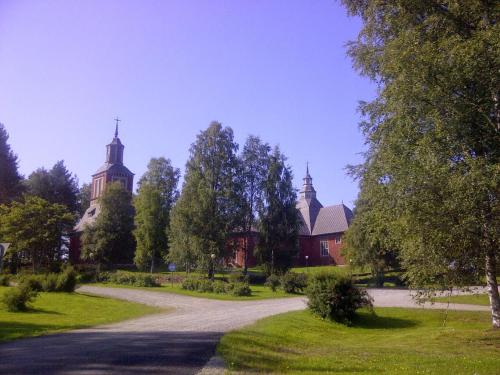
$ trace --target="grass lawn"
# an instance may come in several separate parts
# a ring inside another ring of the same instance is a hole
[[[459,295],[448,297],[436,297],[432,299],[434,302],[438,302],[447,303],[449,299],[449,303],[468,304],[490,306],[489,298],[487,294],[473,294],[471,295]]]
[[[500,367],[500,330],[491,330],[490,314],[481,312],[448,312],[447,325],[443,326],[444,311],[388,308],[378,308],[375,316],[363,311],[352,328],[322,320],[305,311],[287,313],[264,319],[249,327],[226,334],[217,348],[230,370],[252,370],[252,372],[297,374],[322,374],[326,373],[345,374],[362,373],[373,374],[498,374]]]
[[[107,298],[71,293],[40,293],[32,305],[32,309],[25,312],[8,312],[3,305],[0,305],[0,342],[21,338],[35,336],[67,330],[80,328],[109,323],[141,316],[147,314],[163,311],[157,308],[135,303]],[[0,286],[0,296],[9,288]]]
[[[157,292],[164,292],[173,293],[196,297],[221,300],[242,301],[258,300],[274,298],[296,297],[301,295],[299,294],[291,294],[279,290],[273,293],[269,287],[262,285],[250,285],[252,292],[252,296],[234,296],[231,294],[221,294],[206,292],[207,293],[187,290],[181,288],[180,283],[168,284],[164,284],[160,287],[136,287],[127,285],[108,283],[94,283],[92,284],[86,284],[97,286],[135,289],[139,289]]]

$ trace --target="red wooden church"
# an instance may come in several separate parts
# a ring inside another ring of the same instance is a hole
[[[298,266],[339,265],[347,264],[341,254],[343,234],[348,228],[353,217],[353,213],[348,207],[343,204],[333,205],[324,207],[317,199],[315,190],[312,183],[312,179],[307,168],[306,174],[303,185],[297,205],[300,215],[301,225],[299,232],[299,252],[294,264]],[[254,232],[250,237],[248,243],[248,264],[250,267],[256,265],[256,260],[253,255],[253,250],[258,240],[258,233]],[[244,253],[241,249],[243,245],[243,239],[238,239],[237,243],[241,242],[241,246],[237,246],[232,263],[241,267],[244,263]]]
[[[98,199],[103,193],[107,184],[119,181],[128,191],[132,192],[134,175],[123,163],[124,147],[118,135],[118,118],[117,120],[114,137],[111,142],[106,147],[106,162],[92,175],[91,196],[90,205],[75,227],[70,239],[70,247],[69,258],[72,263],[81,263],[80,254],[81,246],[80,237],[86,225],[91,225],[95,220],[99,214],[100,210]]]

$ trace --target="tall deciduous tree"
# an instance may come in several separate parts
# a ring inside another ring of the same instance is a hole
[[[69,230],[74,220],[73,216],[64,205],[52,204],[38,197],[25,195],[21,202],[14,201],[8,206],[4,205],[0,206],[0,237],[5,241],[12,243],[6,256],[10,259],[16,259],[22,263],[30,262],[34,273],[42,266],[49,268],[59,260],[59,251],[61,243],[60,233]]]
[[[368,189],[385,203],[379,209],[391,209],[392,219],[388,224],[394,238],[398,239],[400,250],[399,255],[411,287],[462,287],[485,272],[491,307],[493,327],[500,327],[500,299],[496,277],[498,258],[500,155],[500,28],[497,3],[485,1],[421,1],[343,0],[350,13],[361,17],[364,25],[356,42],[351,43],[349,53],[360,72],[375,80],[379,86],[378,96],[373,102],[362,104],[361,109],[366,119],[361,125],[369,147],[365,163],[360,170],[362,189]]]
[[[135,220],[136,226],[134,233],[136,239],[137,245],[134,261],[138,267],[143,269],[149,266],[151,272],[153,272],[156,262],[161,258],[165,259],[168,252],[168,234],[170,231],[170,224],[169,217],[171,209],[178,197],[178,192],[177,187],[180,175],[179,169],[172,166],[170,159],[160,158],[152,158],[148,165],[148,170],[142,177],[139,182],[138,195],[135,197],[134,204],[136,212]]]
[[[198,266],[208,271],[209,278],[213,276],[213,266],[224,254],[228,239],[239,223],[241,211],[241,194],[237,183],[238,161],[236,155],[238,147],[234,140],[232,128],[224,127],[219,123],[213,122],[207,129],[199,134],[195,143],[191,146],[190,157],[187,163],[184,183],[181,196],[172,213],[172,223],[171,258],[185,263],[187,257],[195,257]]]
[[[292,264],[293,258],[298,250],[297,240],[299,225],[299,215],[296,207],[297,197],[296,191],[293,187],[293,175],[290,167],[286,165],[286,158],[276,146],[269,160],[267,175],[263,187],[263,201],[259,208],[259,240],[256,250],[256,255],[268,274],[285,272]]]
[[[135,242],[133,234],[134,224],[134,209],[132,205],[132,195],[119,182],[115,182],[106,186],[105,193],[99,198],[100,212],[95,222],[91,225],[86,227],[82,236],[82,258],[91,261],[96,262],[99,267],[104,264],[128,264],[132,263],[135,249]]]
[[[22,188],[21,182],[22,178],[18,171],[18,164],[17,155],[14,154],[10,146],[7,142],[9,137],[4,125],[0,123],[0,204],[4,204],[9,202],[20,195]]]
[[[243,197],[243,209],[242,216],[244,240],[244,246],[243,250],[244,254],[244,273],[247,273],[248,263],[248,240],[256,222],[258,211],[258,207],[262,205],[263,197],[264,183],[266,179],[269,165],[269,158],[270,148],[267,143],[263,143],[259,137],[253,136],[249,136],[247,139],[240,156],[241,174],[241,181]]]
[[[49,171],[44,168],[40,168],[31,174],[26,182],[30,194],[40,197],[52,203],[56,203],[64,205],[72,212],[78,212],[78,193],[79,195],[78,183],[76,179],[68,170],[62,160],[56,163]]]

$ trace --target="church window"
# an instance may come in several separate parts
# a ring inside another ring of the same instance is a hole
[[[320,255],[323,257],[329,256],[329,250],[328,241],[324,240],[326,241],[320,241]]]

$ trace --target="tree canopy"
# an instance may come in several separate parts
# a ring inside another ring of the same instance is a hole
[[[22,187],[21,183],[22,177],[18,171],[18,163],[17,154],[16,156],[7,142],[9,137],[4,125],[0,122],[0,204],[5,204],[18,197],[22,191]]]
[[[49,269],[60,260],[60,252],[62,238],[60,234],[70,229],[74,219],[72,214],[63,205],[51,203],[38,197],[26,195],[21,201],[15,201],[8,205],[0,205],[0,237],[5,241],[12,243],[7,254],[8,261],[14,266],[30,263],[34,272],[43,267]]]
[[[62,160],[56,163],[49,171],[44,168],[40,168],[33,172],[26,181],[29,194],[38,196],[46,200],[51,203],[56,203],[64,205],[72,212],[78,212],[78,198],[79,192],[78,183],[75,177],[68,170]]]
[[[362,17],[363,27],[357,40],[349,44],[349,53],[359,71],[376,82],[379,93],[373,102],[360,104],[365,120],[360,124],[368,146],[364,164],[357,168],[362,190],[361,196],[380,203],[371,207],[388,220],[383,225],[390,231],[389,236],[397,240],[399,260],[406,271],[406,277],[412,287],[439,288],[463,287],[486,272],[494,327],[500,327],[500,301],[496,278],[498,255],[500,155],[500,110],[499,106],[500,68],[500,33],[498,3],[486,1],[421,1],[343,0],[350,14]]]
[[[179,169],[172,166],[170,159],[160,158],[154,158],[149,162],[147,172],[140,178],[138,193],[134,200],[134,204],[136,213],[135,218],[135,222],[136,228],[134,232],[137,244],[134,261],[139,268],[144,269],[148,266],[153,273],[155,265],[160,259],[165,259],[168,252],[168,234],[170,231],[170,222],[169,218],[171,209],[178,197],[179,193],[177,187],[180,175]]]
[[[236,154],[238,147],[234,140],[232,128],[224,127],[218,122],[213,122],[207,129],[199,134],[195,143],[191,146],[189,159],[186,166],[186,172],[181,196],[172,212],[171,243],[171,259],[183,264],[194,258],[197,265],[212,275],[214,258],[216,262],[223,257],[228,238],[233,231],[241,225],[241,195],[237,180],[239,166]]]
[[[134,209],[132,205],[132,195],[117,181],[106,186],[104,194],[99,198],[100,212],[94,223],[86,227],[82,235],[82,258],[95,262],[99,265],[106,264],[128,264],[132,263],[135,247],[135,240],[132,232],[134,228]]]

